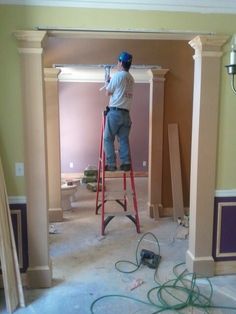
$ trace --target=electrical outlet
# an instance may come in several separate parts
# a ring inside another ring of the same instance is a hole
[[[143,161],[143,167],[146,167],[147,165],[147,161]]]
[[[73,162],[70,162],[69,165],[70,168],[73,168],[74,166]]]
[[[16,162],[15,165],[15,175],[18,176],[24,176],[24,163],[22,162]]]

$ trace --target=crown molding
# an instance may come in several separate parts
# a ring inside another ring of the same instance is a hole
[[[140,10],[160,11],[183,12],[208,13],[213,13],[236,14],[236,1],[234,0],[167,0],[129,0],[131,1],[123,0],[56,0],[0,0],[0,4],[11,5],[45,6],[66,7],[110,9]]]
[[[60,69],[60,71],[58,78],[60,82],[89,82],[104,83],[105,71],[103,66],[77,66],[68,66],[56,67]],[[151,65],[149,66],[135,66],[131,67],[130,72],[133,76],[136,83],[149,83],[150,80],[149,69],[153,68],[160,71],[161,67],[157,65]],[[115,73],[116,69],[111,69],[111,77]]]

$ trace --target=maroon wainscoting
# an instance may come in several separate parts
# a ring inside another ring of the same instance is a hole
[[[22,273],[26,272],[26,271],[28,267],[28,247],[27,226],[27,221],[26,204],[9,204],[11,217],[14,236],[18,260],[20,271]],[[1,264],[0,267],[0,274],[2,273],[1,268]]]
[[[236,260],[236,226],[236,197],[215,197],[214,214],[214,219],[213,242],[213,256],[216,261],[231,260]]]

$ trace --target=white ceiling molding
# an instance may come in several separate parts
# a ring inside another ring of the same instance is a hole
[[[13,5],[20,5],[43,6],[70,7],[90,8],[113,9],[137,10],[141,10],[183,12],[213,13],[217,13],[236,14],[236,0],[128,0],[75,0],[9,0],[0,0],[0,4]]]
[[[134,30],[128,29],[122,29],[124,30],[117,29],[113,30],[107,29],[96,29],[74,28],[48,27],[49,26],[37,26],[36,29],[39,30],[47,31],[48,36],[52,37],[63,38],[78,38],[114,39],[119,39],[156,40],[185,40],[189,41],[198,35],[215,35],[215,33],[211,32],[182,31],[181,32],[176,30],[162,29],[151,30],[139,29]]]
[[[55,66],[61,70],[58,78],[60,82],[77,82],[104,83],[105,77],[105,71],[103,66],[85,66],[87,65],[79,66],[69,66]],[[148,74],[148,70],[152,68],[161,69],[161,66],[133,66],[133,69],[131,66],[130,72],[134,78],[135,83],[149,83],[150,79],[150,75]],[[116,70],[111,68],[111,77]]]

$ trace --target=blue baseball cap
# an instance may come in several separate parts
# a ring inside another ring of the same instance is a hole
[[[127,52],[121,52],[118,58],[118,60],[122,62],[129,63],[131,64],[132,62],[132,55]]]

